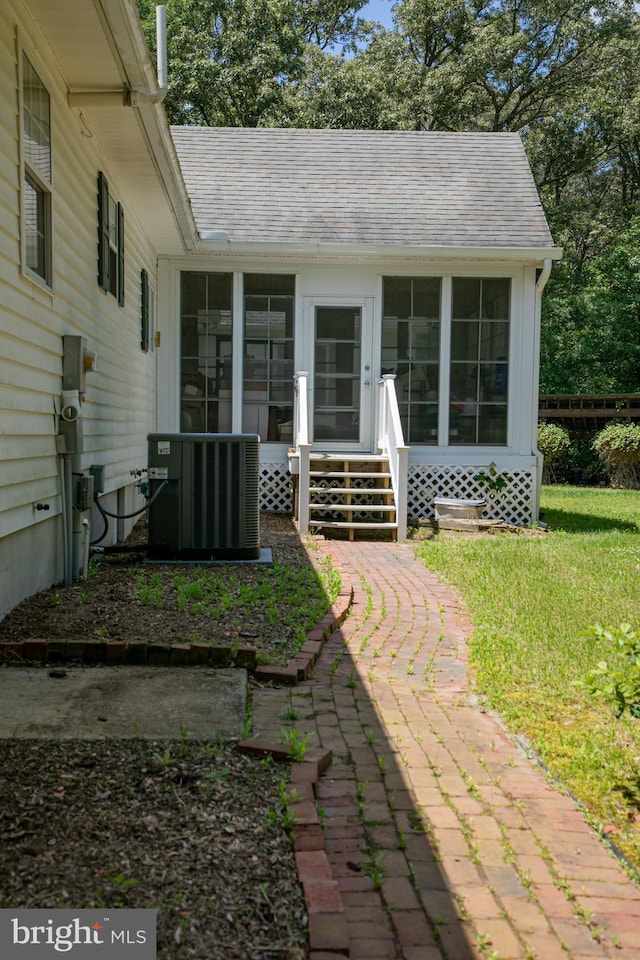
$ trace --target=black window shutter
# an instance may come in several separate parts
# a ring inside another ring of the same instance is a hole
[[[148,352],[149,348],[149,285],[148,274],[146,270],[142,268],[141,273],[141,348],[144,352]]]
[[[124,273],[125,265],[124,242],[124,211],[122,206],[119,202],[117,207],[118,225],[118,293],[117,298],[120,306],[124,306],[125,294],[125,277]]]
[[[98,175],[98,282],[101,287],[108,291],[110,290],[109,241],[109,196],[108,183],[101,170]]]

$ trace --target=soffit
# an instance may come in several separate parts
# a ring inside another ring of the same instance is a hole
[[[83,116],[107,160],[110,178],[114,181],[123,203],[143,225],[159,253],[179,253],[185,251],[176,217],[185,219],[186,198],[163,108],[158,104],[146,103],[138,109],[118,104],[106,106],[84,105],[72,109]],[[130,30],[132,0],[28,0],[28,5],[35,23],[52,52],[69,92],[123,90],[127,88],[153,90],[158,85],[140,30]]]

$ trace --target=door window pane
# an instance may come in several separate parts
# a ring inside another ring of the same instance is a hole
[[[360,428],[361,309],[351,307],[317,307],[316,313],[315,362],[314,385],[314,440],[319,441],[359,441]]]

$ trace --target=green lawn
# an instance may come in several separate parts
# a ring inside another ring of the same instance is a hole
[[[470,657],[477,687],[513,730],[525,734],[550,770],[586,805],[596,823],[616,825],[621,832],[615,837],[631,861],[640,869],[640,794],[640,721],[627,717],[615,721],[613,706],[597,701],[572,684],[599,660],[610,658],[609,652],[584,632],[597,622],[614,627],[625,621],[640,629],[640,492],[551,486],[543,488],[542,508],[548,534],[440,534],[420,544],[417,550],[426,565],[455,587],[469,607],[475,627]]]

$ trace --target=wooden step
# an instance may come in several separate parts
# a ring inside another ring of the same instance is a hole
[[[309,522],[311,527],[322,527],[346,529],[361,529],[380,530],[387,529],[392,530],[397,529],[397,523],[393,522],[379,522],[381,523],[355,521],[351,522],[345,521],[328,521],[317,520]]]
[[[390,505],[376,504],[372,505],[339,503],[339,504],[310,503],[309,507],[310,511],[315,511],[319,510],[324,511],[361,513],[362,512],[367,512],[388,513],[395,512],[395,505]]]
[[[359,462],[363,461],[384,463],[389,459],[385,456],[380,454],[366,453],[356,453],[352,454],[344,453],[321,453],[315,452],[310,454],[310,462],[321,461],[328,461]]]
[[[313,486],[309,488],[309,493],[338,494],[342,493],[353,494],[360,496],[364,495],[379,496],[389,496],[393,494],[393,490],[390,488],[376,487],[378,488],[345,486],[333,487],[319,487]]]
[[[362,472],[340,471],[318,471],[310,470],[310,477],[321,478],[334,478],[338,479],[342,478],[365,479],[391,479],[391,474],[387,472]]]

